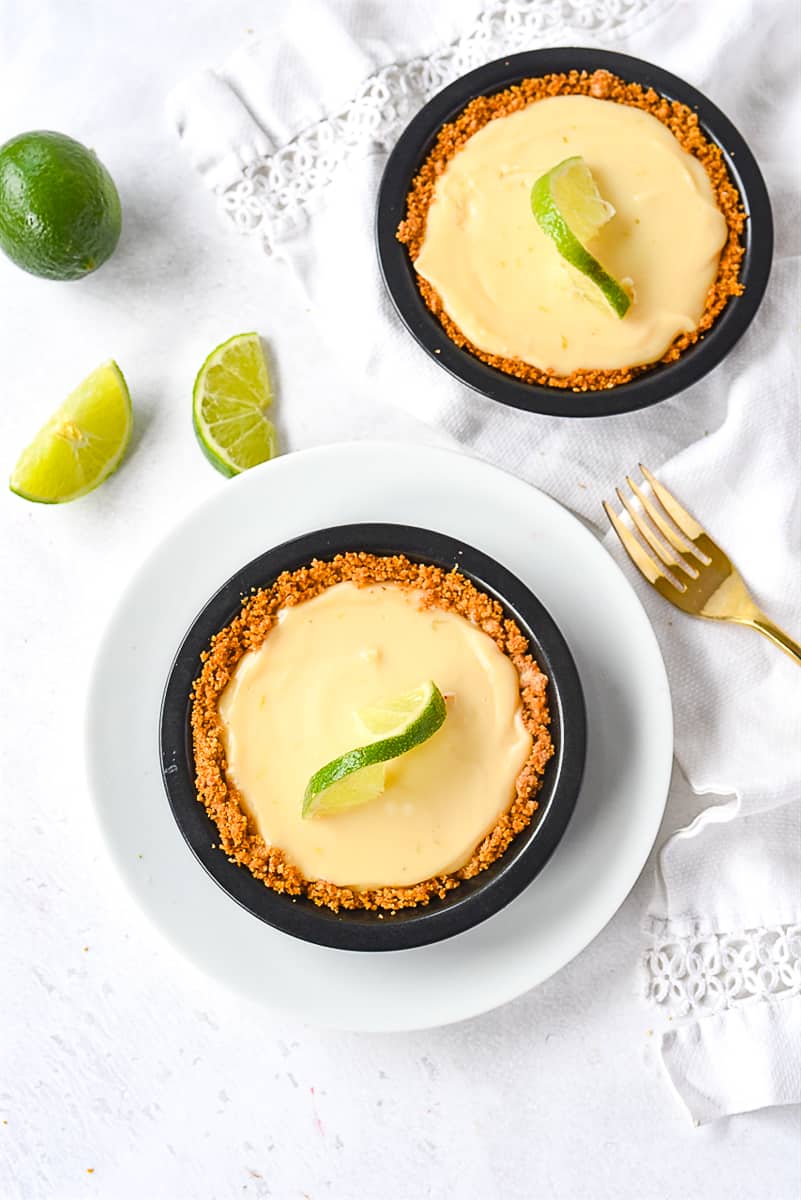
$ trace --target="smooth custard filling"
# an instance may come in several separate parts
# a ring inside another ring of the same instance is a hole
[[[422,593],[387,583],[359,587],[346,580],[297,606],[285,608],[263,644],[242,656],[218,704],[225,745],[227,771],[266,844],[278,847],[307,879],[360,888],[410,885],[460,868],[514,800],[517,779],[532,750],[532,737],[523,724],[519,675],[493,639],[457,612],[421,606]],[[443,726],[428,742],[389,764],[385,794],[360,808],[305,820],[300,815],[305,784],[317,767],[366,740],[355,717],[357,709],[408,690],[430,677],[448,698],[448,716]]]
[[[415,269],[438,292],[447,314],[474,346],[489,353],[563,375],[582,369],[611,370],[655,362],[679,335],[696,329],[703,313],[709,288],[715,281],[728,230],[703,164],[684,150],[668,128],[647,111],[582,95],[551,96],[486,124],[450,159],[437,183]],[[530,193],[536,179],[566,157],[583,155],[604,197],[615,207],[616,215],[592,243],[592,252],[615,278],[632,281],[636,301],[622,320],[578,289],[557,250],[531,214]]]

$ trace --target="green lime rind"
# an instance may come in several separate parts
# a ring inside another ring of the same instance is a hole
[[[354,798],[349,804],[336,796],[326,796],[329,790],[359,772],[363,772],[409,752],[431,738],[441,727],[447,715],[446,702],[433,680],[423,686],[417,715],[396,734],[378,739],[349,751],[326,764],[312,775],[305,790],[301,814],[305,819],[323,811],[334,811],[366,802],[377,793],[365,786],[363,799]]]
[[[220,473],[229,478],[241,473],[241,470],[229,464],[215,451],[205,437],[198,423],[197,417],[193,408],[192,422],[195,435],[198,445],[206,458]]]
[[[277,433],[266,413],[273,401],[272,387],[259,336],[254,331],[235,335],[218,346],[209,354],[198,372],[193,389],[193,427],[199,446],[210,463],[228,478],[272,458],[278,453]]]
[[[10,260],[30,274],[53,280],[74,281],[92,272],[111,256],[119,240],[122,222],[120,199],[112,177],[91,149],[60,133],[39,130],[21,134],[0,146],[0,247]]]
[[[115,472],[122,460],[129,444],[133,428],[133,412],[127,383],[117,363],[110,359],[85,378],[53,414],[20,455],[9,480],[9,489],[25,501],[42,504],[57,504],[72,501],[90,493]]]
[[[631,298],[624,288],[606,270],[579,240],[570,228],[553,195],[552,188],[553,175],[566,165],[561,163],[540,177],[533,186],[531,194],[532,211],[538,223],[564,259],[597,287],[618,318],[624,317],[631,305]]]

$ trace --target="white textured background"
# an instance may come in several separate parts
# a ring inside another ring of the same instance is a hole
[[[309,1031],[238,1000],[179,960],[144,922],[113,876],[95,832],[82,776],[82,692],[99,630],[120,589],[155,538],[212,489],[225,486],[196,449],[188,415],[193,377],[208,349],[231,333],[255,327],[268,337],[277,363],[283,443],[293,448],[355,435],[432,440],[433,435],[371,401],[358,402],[316,343],[311,322],[287,278],[223,225],[190,172],[162,113],[170,85],[272,25],[280,4],[93,0],[0,0],[0,141],[31,127],[57,128],[94,146],[118,182],[126,223],[117,255],[96,276],[75,285],[35,281],[0,258],[0,473],[8,473],[20,447],[70,387],[105,357],[116,356],[128,378],[138,416],[134,448],[121,471],[97,494],[64,509],[29,506],[0,489],[0,606],[3,650],[0,716],[3,835],[0,839],[0,1200],[210,1200],[271,1196],[286,1200],[404,1200],[408,1197],[563,1200],[796,1200],[801,1164],[798,1109],[765,1110],[695,1130],[669,1089],[649,1029],[655,1019],[638,994],[639,923],[650,886],[650,865],[620,913],[590,948],[556,978],[505,1009],[450,1029],[400,1036],[362,1036]],[[674,828],[695,803],[679,785],[665,827]]]

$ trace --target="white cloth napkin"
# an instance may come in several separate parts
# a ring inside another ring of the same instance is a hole
[[[643,961],[648,995],[661,1014],[661,1050],[669,1076],[696,1121],[801,1099],[801,874],[801,669],[751,631],[693,621],[667,606],[638,579],[602,521],[600,502],[640,460],[652,467],[732,554],[767,612],[792,631],[801,632],[798,336],[798,184],[791,147],[799,145],[798,35],[794,1],[718,0],[700,6],[686,0],[502,0],[483,6],[467,0],[406,0],[403,5],[376,5],[366,0],[296,0],[288,9],[280,38],[250,42],[221,67],[206,70],[175,89],[169,111],[192,161],[238,229],[255,235],[254,250],[281,255],[304,287],[321,327],[361,388],[434,424],[466,448],[532,481],[596,525],[638,589],[659,636],[674,695],[677,758],[700,799],[695,820],[667,840],[660,857]],[[445,84],[479,64],[515,51],[553,44],[599,45],[640,55],[673,70],[706,92],[734,120],[756,153],[766,176],[777,222],[777,249],[769,291],[755,323],[724,364],[691,390],[644,413],[597,421],[569,421],[512,412],[469,392],[430,362],[401,327],[382,289],[373,248],[374,197],[387,152],[412,114]]]

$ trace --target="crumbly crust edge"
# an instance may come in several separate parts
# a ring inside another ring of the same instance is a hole
[[[695,330],[678,335],[659,361],[613,370],[581,369],[562,376],[516,359],[493,355],[473,345],[450,318],[437,291],[416,272],[416,284],[427,307],[436,316],[451,341],[484,362],[521,381],[579,392],[609,389],[629,381],[663,363],[673,362],[710,329],[732,296],[742,294],[739,272],[744,252],[741,236],[746,218],[742,200],[727,171],[720,148],[703,136],[696,113],[684,104],[664,98],[653,89],[629,83],[606,70],[573,72],[526,79],[500,92],[472,100],[455,120],[443,126],[433,147],[409,189],[405,218],[399,225],[396,236],[406,247],[414,264],[424,239],[428,211],[439,176],[469,138],[492,120],[516,112],[541,99],[557,95],[580,94],[640,108],[654,115],[671,131],[683,148],[702,163],[710,180],[716,202],[727,223],[728,235],[721,254],[717,276],[708,292],[702,316]]]
[[[305,896],[320,907],[377,910],[379,917],[442,897],[495,862],[534,817],[543,773],[554,751],[550,735],[546,677],[528,651],[528,642],[515,622],[505,616],[501,605],[481,591],[455,569],[447,571],[433,565],[415,563],[403,556],[379,556],[355,551],[280,575],[273,584],[244,598],[239,614],[213,637],[209,649],[201,654],[202,667],[192,689],[191,721],[197,796],[219,832],[219,849],[275,891],[294,897]],[[433,877],[415,885],[357,889],[305,878],[280,848],[267,845],[250,817],[241,795],[228,777],[222,725],[218,713],[219,700],[243,654],[262,645],[282,609],[296,605],[347,579],[360,587],[386,582],[423,593],[423,606],[455,611],[482,629],[511,660],[519,675],[523,722],[533,738],[532,750],[518,776],[513,802],[474,851],[469,861],[458,871]]]

